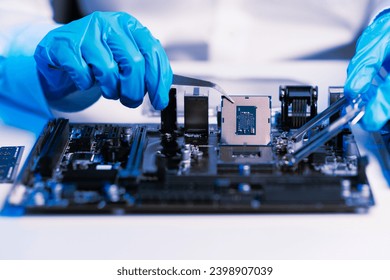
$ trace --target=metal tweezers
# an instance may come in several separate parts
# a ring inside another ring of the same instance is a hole
[[[219,92],[224,97],[232,103],[234,103],[234,100],[227,94],[225,90],[224,90],[218,85],[209,81],[179,75],[174,74],[173,76],[173,80],[172,84],[175,85],[187,86],[204,87],[212,88]]]

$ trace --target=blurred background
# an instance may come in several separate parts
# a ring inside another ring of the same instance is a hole
[[[249,61],[262,61],[292,59],[348,59],[352,57],[356,40],[362,30],[368,23],[375,12],[379,1],[361,0],[328,0],[324,1],[286,0],[269,1],[265,0],[191,0],[187,1],[173,0],[158,1],[152,0],[53,0],[52,4],[55,14],[54,19],[58,22],[65,23],[95,11],[125,11],[139,19],[163,44],[171,60],[230,61],[242,62]]]
[[[274,109],[280,108],[278,85],[310,84],[319,86],[319,109],[322,110],[328,106],[327,93],[328,86],[340,86],[344,84],[347,65],[354,53],[356,41],[361,32],[375,15],[380,1],[372,0],[328,0],[322,1],[300,0],[191,0],[187,1],[173,0],[158,1],[152,0],[53,0],[54,19],[58,22],[65,23],[96,11],[124,11],[136,17],[141,23],[149,28],[154,36],[160,40],[168,55],[174,72],[202,78],[218,83],[231,94],[271,95]],[[107,121],[107,115],[103,114],[95,115],[92,111],[100,112],[110,107],[110,121],[130,121],[136,116],[144,121],[151,121],[150,116],[159,114],[154,111],[146,97],[142,108],[130,111],[119,104],[101,99],[90,108],[79,113],[73,114],[56,113],[74,121]],[[211,116],[220,102],[218,93],[211,90],[209,102]],[[139,114],[140,110],[149,118],[141,118]],[[179,96],[179,111],[182,102]],[[184,89],[178,93],[183,95]]]

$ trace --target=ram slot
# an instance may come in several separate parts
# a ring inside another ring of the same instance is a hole
[[[69,138],[69,124],[68,120],[64,119],[58,119],[55,124],[43,145],[36,165],[34,171],[44,177],[50,177],[55,169],[55,168],[63,153]]]

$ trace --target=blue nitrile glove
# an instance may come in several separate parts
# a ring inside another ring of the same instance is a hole
[[[57,103],[78,90],[81,98],[88,93],[82,92],[97,84],[100,88],[104,97],[110,99],[119,99],[122,104],[128,107],[137,107],[142,103],[144,95],[148,92],[152,105],[157,109],[164,109],[168,103],[168,94],[172,81],[172,71],[166,54],[158,40],[153,37],[148,29],[140,24],[134,17],[122,12],[96,12],[81,19],[60,27],[49,32],[39,44],[35,52],[35,58],[38,70],[41,75],[41,82],[46,96],[50,104]]]
[[[44,95],[41,89],[35,62],[33,56],[13,56],[6,58],[0,56],[0,120],[7,124],[31,131],[39,135],[47,120],[53,117]]]
[[[347,78],[345,86],[345,93],[348,98],[353,99],[359,96],[366,102],[366,112],[361,122],[365,129],[371,131],[378,131],[390,118],[390,78],[388,74],[383,75],[382,67],[390,72],[390,13],[385,11],[375,19],[373,23],[367,27],[360,37],[358,41],[355,54],[348,67],[347,74]],[[374,84],[371,82],[375,80]]]

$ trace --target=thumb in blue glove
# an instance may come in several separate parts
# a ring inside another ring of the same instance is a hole
[[[152,105],[157,109],[164,109],[168,103],[168,94],[172,81],[172,71],[166,54],[158,40],[153,37],[148,29],[140,24],[136,19],[128,14],[120,12],[95,12],[95,13],[51,31],[46,36],[38,45],[35,52],[35,58],[43,87],[47,99],[57,101],[63,99],[70,94],[78,90],[84,91],[90,88],[96,83],[100,86],[104,98],[119,100],[124,105],[132,108],[140,105],[146,92],[148,92]]]
[[[347,74],[347,78],[345,86],[345,93],[348,98],[354,99],[360,96],[366,104],[366,112],[361,122],[365,129],[371,131],[378,131],[390,118],[390,78],[387,73],[383,76],[381,68],[389,69],[390,63],[390,14],[386,11],[375,20],[362,34],[358,41],[355,54],[348,67]]]

